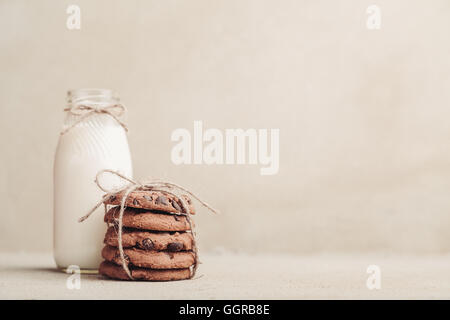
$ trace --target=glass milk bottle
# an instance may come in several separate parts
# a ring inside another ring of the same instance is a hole
[[[104,212],[104,206],[99,207],[90,217],[82,223],[77,222],[79,218],[84,215],[100,201],[104,192],[100,190],[94,181],[97,173],[101,170],[108,169],[117,171],[126,176],[132,177],[132,164],[126,132],[119,119],[124,108],[119,102],[119,98],[110,90],[102,89],[80,89],[68,92],[68,105],[67,113],[56,151],[54,166],[54,257],[58,268],[64,269],[71,265],[77,265],[83,272],[96,271],[101,261],[101,251],[106,230],[106,225],[103,220]],[[124,181],[118,181],[116,177],[110,177],[109,180],[102,179],[102,184],[111,187],[119,188]],[[101,112],[101,108],[107,108],[113,115]]]

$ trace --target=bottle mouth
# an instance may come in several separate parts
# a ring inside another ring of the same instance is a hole
[[[109,89],[95,88],[83,88],[81,89],[68,90],[67,95],[67,102],[69,105],[88,104],[107,104],[116,103],[120,101],[119,97],[115,91]]]

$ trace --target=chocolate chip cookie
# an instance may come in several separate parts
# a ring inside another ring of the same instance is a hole
[[[181,215],[162,213],[157,213],[135,208],[130,208],[126,207],[124,211],[122,222],[125,227],[147,230],[162,231],[186,231],[191,229],[186,217]],[[110,209],[106,214],[104,218],[104,221],[111,224],[117,223],[120,211],[120,207],[118,206]]]
[[[152,232],[137,230],[123,230],[122,235],[122,245],[124,248],[135,247],[145,250],[151,250],[175,252],[192,250],[193,241],[193,237],[191,233],[167,232]],[[108,229],[104,239],[104,243],[110,246],[118,247],[118,231],[113,227],[108,228]]]
[[[188,268],[194,265],[195,261],[195,256],[193,252],[189,251],[170,252],[168,251],[150,251],[133,248],[125,248],[124,251],[126,261],[131,265],[144,268],[157,269],[177,269]],[[110,246],[105,246],[102,251],[102,257],[106,260],[120,265],[122,264],[118,248]]]
[[[161,269],[157,270],[153,269],[147,269],[135,267],[131,267],[130,270],[132,277],[136,280],[158,281],[162,281],[181,280],[189,279],[191,275],[191,271],[187,268],[183,269]],[[115,264],[107,261],[103,261],[100,265],[99,269],[99,273],[113,279],[126,280],[130,280],[130,279],[122,267]]]
[[[159,191],[135,190],[129,194],[125,202],[125,206],[135,208],[162,211],[172,213],[186,213],[186,210],[182,208],[181,201],[174,196],[165,192]],[[110,205],[120,205],[124,194],[124,192],[120,192],[111,196],[104,201],[105,204]],[[189,197],[185,195],[182,196],[188,206],[191,214],[195,214],[195,210]]]

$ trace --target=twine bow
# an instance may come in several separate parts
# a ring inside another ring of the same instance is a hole
[[[190,278],[194,277],[199,263],[198,256],[197,247],[195,239],[195,234],[190,216],[190,209],[186,200],[175,193],[180,192],[186,193],[196,200],[210,211],[214,213],[218,213],[218,211],[200,199],[190,191],[183,187],[174,183],[160,180],[154,180],[143,182],[135,181],[123,175],[116,171],[106,169],[98,172],[95,181],[98,187],[106,193],[98,203],[85,215],[78,220],[78,222],[82,222],[88,218],[97,209],[104,203],[106,215],[107,207],[105,201],[118,193],[124,192],[121,199],[118,221],[118,247],[122,266],[130,279],[134,280],[128,266],[123,249],[122,240],[123,217],[126,201],[131,192],[138,190],[157,191],[174,196],[174,197],[181,202],[182,212],[172,213],[168,213],[174,215],[181,215],[185,216],[190,227],[193,237],[193,244],[192,248],[195,256],[194,266],[192,270]],[[129,184],[121,188],[109,189],[101,185],[99,178],[103,173],[110,173],[122,179],[126,180]]]
[[[123,127],[125,131],[129,131],[127,125],[119,119],[125,112],[126,110],[125,106],[121,104],[117,104],[104,106],[95,104],[86,105],[85,104],[75,105],[76,106],[71,105],[63,110],[67,112],[72,115],[79,117],[74,123],[61,132],[61,135],[63,135],[78,124],[87,118],[95,114],[107,114],[113,118]]]

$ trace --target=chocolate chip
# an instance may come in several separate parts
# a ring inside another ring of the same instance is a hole
[[[173,202],[172,200],[172,206],[179,212],[183,211],[181,209],[181,208],[178,203],[174,200]]]
[[[115,201],[117,197],[115,195],[111,195],[109,199],[109,201]]]
[[[152,196],[146,195],[143,196],[146,200],[151,201],[153,200]]]
[[[121,260],[120,254],[119,252],[115,254],[115,259],[119,260],[120,262]],[[124,253],[124,258],[127,263],[128,261],[129,263],[130,259],[128,255]]]
[[[183,243],[177,242],[173,242],[168,244],[167,249],[170,252],[177,252],[182,250],[184,246]]]
[[[170,252],[166,252],[167,256],[168,254],[171,260],[172,259],[174,258],[174,254]]]
[[[152,240],[148,238],[145,238],[147,239],[142,240],[142,247],[146,250],[150,250],[154,249],[154,244]]]
[[[168,205],[167,199],[166,197],[161,195],[162,196],[159,196],[156,200],[156,204],[159,204]]]
[[[137,199],[133,199],[133,205],[139,205],[139,201]]]

